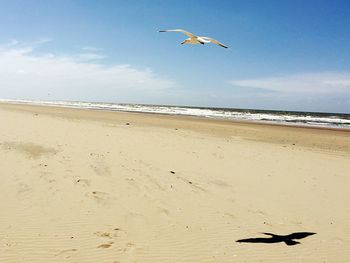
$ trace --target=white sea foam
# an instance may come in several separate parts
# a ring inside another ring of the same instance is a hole
[[[168,106],[156,105],[126,104],[104,103],[70,101],[43,101],[21,100],[0,100],[1,102],[22,103],[41,105],[56,106],[75,108],[103,110],[133,112],[156,113],[163,114],[180,115],[197,116],[211,118],[233,120],[240,120],[265,122],[294,125],[300,125],[322,127],[347,128],[350,129],[350,114],[313,113],[307,112],[268,111],[260,110],[236,109],[203,108],[195,107]]]

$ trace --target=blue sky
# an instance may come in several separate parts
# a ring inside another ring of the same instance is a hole
[[[350,1],[289,1],[285,0],[245,1],[173,1],[169,0],[157,1],[14,1],[0,1],[0,98],[12,99],[76,100],[145,103],[247,108],[342,112],[350,112]],[[231,48],[225,49],[215,45],[179,45],[187,37],[179,33],[157,33],[159,29],[183,28],[195,34],[214,37]]]

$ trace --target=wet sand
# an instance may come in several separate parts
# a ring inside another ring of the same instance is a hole
[[[0,104],[0,164],[1,168],[0,201],[0,262],[345,262],[350,261],[350,193],[350,131],[260,124],[149,114],[112,112],[11,104]],[[262,231],[284,236],[297,232],[311,232],[315,234],[289,242],[287,237],[270,240]],[[251,242],[235,242],[247,239]]]

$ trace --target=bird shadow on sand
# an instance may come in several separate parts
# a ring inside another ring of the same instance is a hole
[[[297,232],[287,235],[278,235],[270,233],[261,233],[269,236],[271,237],[255,238],[241,239],[236,241],[236,242],[243,243],[278,243],[283,242],[287,245],[290,246],[300,244],[300,242],[296,241],[295,240],[295,239],[299,240],[315,234],[317,233],[309,232]]]

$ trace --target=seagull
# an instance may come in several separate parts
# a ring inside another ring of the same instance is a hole
[[[188,36],[190,38],[185,39],[181,44],[201,44],[203,45],[207,43],[213,43],[225,48],[229,48],[228,47],[216,40],[212,38],[203,36],[197,36],[185,30],[181,29],[170,29],[168,30],[161,30],[158,32],[180,32]]]

